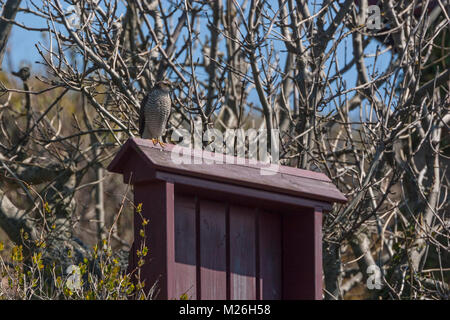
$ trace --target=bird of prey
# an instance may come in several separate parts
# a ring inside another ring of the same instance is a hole
[[[164,144],[160,140],[160,138],[164,132],[170,114],[171,104],[170,93],[172,85],[170,81],[166,80],[158,81],[150,90],[144,98],[141,103],[139,123],[139,133],[142,138],[147,139],[151,139],[155,145],[159,143],[163,148]]]

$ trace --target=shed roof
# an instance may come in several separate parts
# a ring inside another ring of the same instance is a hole
[[[167,144],[162,148],[158,145],[154,145],[151,140],[136,138],[130,138],[122,147],[107,169],[112,172],[125,174],[129,169],[127,164],[131,155],[137,156],[143,165],[133,171],[136,176],[148,176],[148,171],[173,173],[181,175],[246,187],[315,200],[344,203],[348,201],[325,174],[281,165],[271,169],[268,164],[260,162],[251,162],[247,159],[215,154],[207,151],[198,150]]]

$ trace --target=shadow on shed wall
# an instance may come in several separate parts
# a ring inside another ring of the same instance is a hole
[[[281,273],[282,265],[282,226],[281,215],[243,206],[196,197],[175,193],[175,264],[176,290],[178,294],[187,293],[189,297],[200,299],[280,299],[282,284]]]

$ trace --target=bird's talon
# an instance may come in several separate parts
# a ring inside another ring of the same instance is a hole
[[[163,149],[165,147],[165,143],[164,143],[158,139],[156,138],[152,138],[151,140],[152,142],[155,146],[159,144]]]

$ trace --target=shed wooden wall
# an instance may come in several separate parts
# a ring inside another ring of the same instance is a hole
[[[175,193],[175,273],[176,281],[175,296],[180,297],[184,292],[192,299],[281,299],[281,250],[282,246],[281,235],[281,219],[279,215],[243,206],[186,195]]]
[[[296,212],[286,211],[285,207],[280,207],[279,212],[266,210],[254,206],[246,207],[245,197],[235,201],[212,199],[206,193],[191,189],[188,194],[176,185],[162,181],[135,185],[135,204],[144,203],[142,214],[150,221],[146,227],[147,243],[150,255],[142,273],[147,280],[145,284],[150,285],[158,280],[159,293],[157,299],[179,299],[184,293],[191,299],[225,299],[229,300],[240,299],[321,299],[321,293],[321,212],[311,208],[297,208]],[[136,214],[135,226],[140,226],[141,218]],[[135,239],[139,239],[139,232],[137,228]]]

